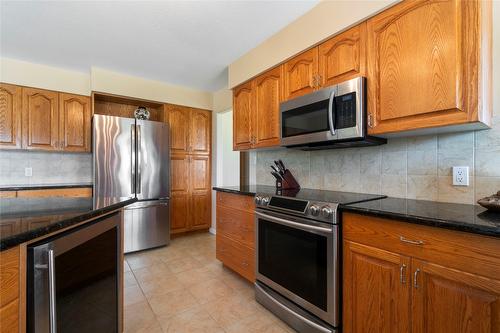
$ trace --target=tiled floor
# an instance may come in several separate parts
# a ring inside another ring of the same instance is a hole
[[[215,237],[207,233],[199,233],[174,239],[168,247],[125,256],[125,311],[124,316],[125,332],[174,333],[205,332],[209,333],[258,332],[283,333],[294,331],[255,301],[251,284],[223,266],[215,257]]]

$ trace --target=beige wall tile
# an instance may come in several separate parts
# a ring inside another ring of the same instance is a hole
[[[388,175],[382,174],[381,179],[381,193],[388,196],[399,197],[406,197],[406,181],[407,183],[406,175],[401,176],[399,175]]]
[[[407,169],[408,175],[437,175],[437,150],[421,151],[423,150],[414,150],[408,151],[407,164]]]
[[[438,185],[437,176],[415,175],[408,175],[407,192],[407,198],[414,199],[423,200],[427,200],[436,201],[438,197]]]
[[[448,176],[438,176],[438,197],[437,201],[444,202],[471,204],[475,204],[474,197],[474,184],[471,183],[470,186],[452,186],[452,176],[450,175]],[[470,181],[472,182],[475,180],[471,177]]]

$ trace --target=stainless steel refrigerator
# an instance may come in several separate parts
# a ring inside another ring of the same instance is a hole
[[[94,193],[94,201],[111,197],[137,197],[139,201],[124,208],[124,247],[125,253],[132,252],[167,245],[170,240],[169,203],[169,134],[168,125],[160,122],[102,115],[93,115]]]

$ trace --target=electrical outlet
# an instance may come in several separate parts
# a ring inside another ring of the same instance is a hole
[[[32,177],[32,168],[30,167],[26,167],[25,170],[25,176],[28,177]]]
[[[467,166],[459,166],[457,167],[453,167],[453,185],[456,186],[469,186],[469,167]]]

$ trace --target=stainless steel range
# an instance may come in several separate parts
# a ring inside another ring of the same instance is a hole
[[[303,190],[290,196],[280,195],[257,194],[255,198],[256,206],[256,300],[294,328],[300,332],[336,332],[340,324],[340,278],[339,274],[340,262],[339,248],[340,244],[338,208],[340,204],[346,204],[383,198],[383,196],[367,195],[353,193],[307,190]]]

